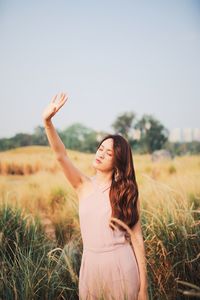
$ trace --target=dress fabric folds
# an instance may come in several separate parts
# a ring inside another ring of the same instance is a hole
[[[92,193],[88,197],[79,198],[79,213],[80,227],[83,244],[83,251],[79,275],[79,300],[137,300],[140,284],[139,270],[136,258],[133,249],[125,237],[125,233],[117,228],[113,231],[109,226],[109,222],[111,215],[111,208],[109,196],[110,183],[100,187],[96,182],[95,176],[90,177],[93,187]]]

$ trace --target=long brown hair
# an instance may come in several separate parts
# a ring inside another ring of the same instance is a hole
[[[114,163],[111,186],[109,194],[112,211],[112,217],[118,218],[128,225],[131,228],[136,224],[139,219],[139,213],[137,207],[138,195],[139,195],[134,168],[131,148],[127,140],[122,136],[118,134],[109,134],[102,139],[97,147],[99,148],[103,141],[109,138],[113,138]],[[118,179],[119,180],[115,181],[115,172],[116,168],[118,171]],[[125,230],[120,225],[116,224],[121,230]]]

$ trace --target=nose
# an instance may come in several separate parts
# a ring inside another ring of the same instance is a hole
[[[104,157],[104,153],[102,151],[99,155],[100,158],[103,158]]]

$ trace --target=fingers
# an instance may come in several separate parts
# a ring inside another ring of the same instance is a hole
[[[60,100],[61,102],[65,102],[68,98],[68,95],[64,93],[61,93]]]
[[[60,104],[60,102],[65,102],[67,100],[68,96],[68,95],[64,93],[59,93],[61,94],[56,94],[56,95],[52,97],[51,102],[51,103],[55,103],[56,101],[57,100],[58,100]]]
[[[56,95],[52,97],[51,102],[51,103],[55,103],[57,97],[57,93]]]
[[[68,99],[68,95],[67,95],[63,93],[61,93],[57,108],[59,110],[64,104],[67,100]]]
[[[111,226],[113,229],[117,229],[117,228],[111,221],[109,224],[110,228]]]
[[[130,233],[130,227],[129,229],[128,224],[127,226],[124,222],[117,218],[111,217],[110,220],[117,223],[122,226],[125,230],[128,230],[126,231]]]
[[[68,95],[64,93],[59,93],[61,94],[55,94],[57,95],[53,96],[50,103],[54,105],[55,109],[53,110],[56,112],[62,107],[67,100],[68,99]]]

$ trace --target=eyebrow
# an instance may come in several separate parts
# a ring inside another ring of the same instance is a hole
[[[108,148],[107,150],[112,152],[113,150]],[[101,144],[100,147],[104,147],[105,146]]]

